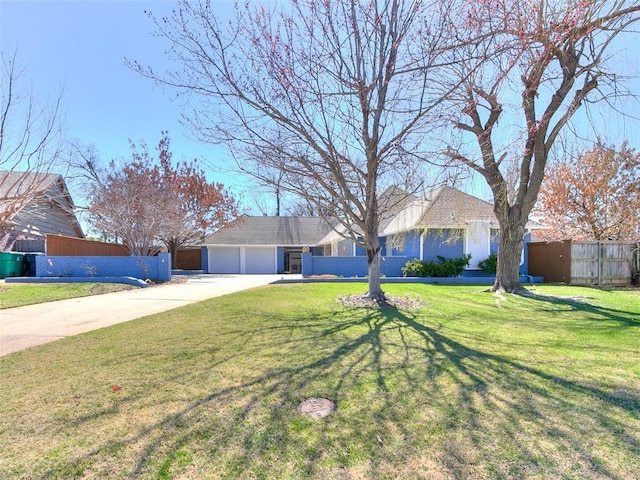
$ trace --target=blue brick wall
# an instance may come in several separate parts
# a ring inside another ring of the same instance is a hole
[[[454,232],[450,229],[445,229],[441,230],[428,230],[423,241],[423,260],[427,261],[436,260],[438,256],[449,258],[459,258],[463,256],[464,252],[464,241],[463,236],[458,233]]]
[[[303,276],[309,276],[313,275],[313,260],[314,256],[310,253],[306,252],[308,253],[303,252],[302,255],[302,272],[301,272]]]
[[[309,253],[303,253],[302,258],[302,272],[304,276],[321,275],[327,274],[348,277],[362,277],[368,274],[368,267],[366,257],[342,257],[314,256]],[[409,259],[408,257],[382,257],[381,268],[382,275],[393,277],[402,276],[401,269]]]
[[[346,278],[355,277],[365,277],[368,273],[367,262],[365,257],[336,257],[314,256],[310,253],[302,253],[302,272],[303,276],[308,277],[315,275],[332,275],[341,276]],[[382,275],[388,277],[402,277],[402,267],[413,257],[399,256],[382,257],[381,270]],[[486,277],[482,271],[478,270],[465,270],[460,276],[464,278],[482,278],[493,281],[493,277]],[[542,282],[541,278],[536,277],[536,282]],[[434,281],[446,281],[442,278],[438,278]],[[525,270],[522,274],[527,275]]]
[[[420,252],[421,232],[417,231],[411,231],[401,235],[405,235],[398,240],[402,240],[402,248],[400,249],[390,247],[394,256],[406,256],[410,258],[420,258]]]
[[[276,256],[277,260],[277,268],[276,273],[280,273],[284,272],[285,266],[285,248],[283,247],[277,247],[277,252]]]
[[[387,256],[382,258],[381,269],[381,273],[386,276],[395,277],[402,276],[401,268],[411,259],[405,256]]]
[[[36,256],[36,276],[41,277],[113,277],[124,276],[157,281],[167,281],[171,279],[171,268],[170,253],[161,253],[153,257],[128,257],[124,256],[112,257],[86,257]]]
[[[209,273],[208,268],[209,257],[208,254],[208,249],[206,246],[202,246],[201,249],[201,268],[204,274],[205,273]]]

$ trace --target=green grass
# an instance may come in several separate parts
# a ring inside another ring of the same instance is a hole
[[[2,385],[0,400],[0,478],[281,479],[486,479],[640,479],[640,292],[545,286],[536,288],[537,297],[495,296],[472,287],[385,285],[391,295],[419,296],[427,303],[421,310],[348,310],[335,300],[341,294],[362,292],[362,284],[309,284],[271,286],[223,297],[45,345],[0,358]],[[325,419],[310,419],[295,412],[299,402],[314,395],[335,400],[339,410]]]
[[[0,283],[0,309],[10,308],[40,303],[112,292],[137,288],[130,285],[122,284],[98,283],[68,283],[34,284]]]

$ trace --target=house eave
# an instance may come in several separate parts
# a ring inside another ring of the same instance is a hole
[[[286,243],[270,244],[246,243],[202,243],[201,246],[206,247],[212,247],[233,248],[237,247],[252,248],[296,248],[313,247],[319,244],[290,244]]]

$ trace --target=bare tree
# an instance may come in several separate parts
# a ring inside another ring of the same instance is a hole
[[[310,202],[303,198],[299,198],[299,199],[292,201],[290,205],[286,209],[287,214],[294,216],[313,217],[330,217],[330,214],[318,210],[318,206],[315,204]]]
[[[560,2],[545,0],[497,0],[492,2],[462,2],[460,9],[452,9],[450,29],[459,39],[461,47],[448,53],[455,62],[441,78],[442,89],[449,90],[451,82],[463,81],[464,87],[446,98],[449,114],[447,128],[455,127],[444,153],[451,159],[465,164],[483,177],[493,193],[494,210],[500,225],[498,267],[494,291],[520,292],[519,267],[526,225],[543,180],[548,157],[558,137],[585,103],[610,102],[621,89],[610,54],[614,40],[638,21],[640,8],[637,1],[615,0],[571,0]],[[512,157],[517,156],[518,178],[515,190],[510,192],[508,175],[504,168]]]
[[[134,161],[120,166],[115,160],[110,162],[108,172],[101,184],[95,190],[88,209],[91,221],[95,228],[111,240],[122,241],[132,256],[141,256],[152,255],[159,250],[159,235],[167,223],[167,212],[172,206],[171,198],[162,190],[162,179],[158,169],[146,155],[138,158],[134,157]]]
[[[130,162],[123,163],[112,160],[106,170],[99,168],[99,162],[91,148],[79,149],[75,161],[93,190],[88,209],[93,226],[110,238],[120,240],[128,247],[130,255],[152,255],[163,245],[171,253],[174,268],[178,249],[184,246],[197,244],[208,234],[230,222],[237,214],[236,200],[220,183],[209,182],[195,160],[173,163],[168,132],[164,131],[157,147],[157,159],[153,156],[144,141],[139,146],[131,142],[132,158]]]
[[[23,86],[28,83],[25,69],[21,69],[17,63],[17,52],[10,55],[0,51],[0,171],[5,172],[0,178],[0,233],[10,226],[10,219],[37,195],[42,178],[50,172],[60,158],[63,150],[63,141],[60,120],[60,106],[63,94],[58,95],[49,105],[40,106],[32,91]]]
[[[368,296],[380,300],[385,299],[380,284],[380,258],[379,225],[382,212],[378,192],[402,180],[417,184],[423,181],[416,161],[426,149],[425,137],[431,127],[429,116],[441,99],[430,90],[435,74],[433,67],[442,41],[441,2],[429,1],[308,0],[257,7],[238,7],[235,20],[224,22],[216,17],[213,3],[182,0],[169,17],[155,20],[159,35],[172,44],[168,55],[182,67],[178,72],[158,72],[135,63],[130,65],[144,75],[194,98],[194,112],[186,118],[202,140],[228,143],[242,169],[267,184],[274,184],[270,173],[277,169],[280,189],[305,199],[340,222],[342,234],[361,245],[366,251],[369,273]]]
[[[275,169],[271,166],[276,164],[278,160],[272,159],[267,159],[266,165],[261,163],[253,165],[247,165],[250,177],[254,177],[254,182],[259,184],[251,189],[250,193],[254,206],[264,215],[269,215],[272,211],[275,216],[280,216],[283,209],[283,203],[285,195],[281,186],[285,173],[283,169]],[[258,182],[255,182],[256,177],[262,179]]]
[[[219,183],[209,182],[195,159],[191,161],[181,161],[173,166],[168,133],[164,131],[157,147],[162,194],[170,199],[170,205],[165,211],[166,219],[158,237],[167,248],[172,258],[172,267],[177,269],[177,252],[181,247],[199,245],[207,235],[231,222],[237,215],[236,199]]]

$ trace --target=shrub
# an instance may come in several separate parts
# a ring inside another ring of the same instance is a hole
[[[426,276],[424,262],[423,262],[416,258],[414,258],[406,263],[401,269],[403,276],[416,276],[421,277]]]
[[[492,275],[496,274],[497,268],[497,253],[491,253],[486,259],[479,262],[479,266],[486,275]]]
[[[451,259],[437,255],[438,261],[422,261],[414,259],[406,263],[404,267],[401,269],[404,276],[435,277],[451,277],[460,275],[471,259],[471,255],[467,254],[462,257]]]

